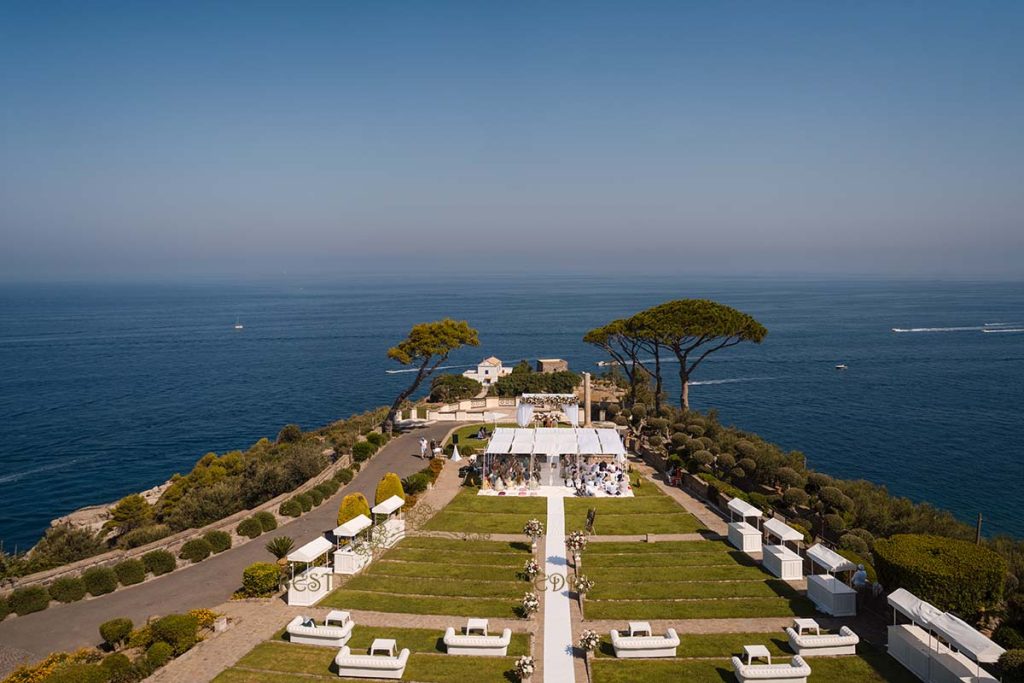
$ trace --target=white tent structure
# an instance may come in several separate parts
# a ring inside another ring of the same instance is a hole
[[[334,552],[334,569],[337,574],[354,574],[361,570],[369,561],[371,555],[360,550],[359,534],[371,527],[373,523],[370,517],[362,514],[333,529],[333,535],[340,541],[348,541]]]
[[[807,577],[807,595],[815,604],[818,610],[836,617],[855,616],[857,607],[857,591],[833,575],[838,572],[848,572],[857,569],[855,564],[820,543],[809,548],[806,553],[811,562],[811,573]],[[814,565],[819,566],[825,570],[825,574],[814,574]]]
[[[292,576],[288,583],[287,601],[289,605],[308,606],[315,604],[330,592],[332,581],[331,567],[314,564],[321,558],[325,558],[335,545],[325,537],[318,537],[289,554],[286,559],[290,563]],[[297,576],[295,571],[296,565],[305,565]]]
[[[888,595],[888,603],[894,610],[893,624],[888,627],[888,650],[890,655],[926,683],[938,683],[946,681],[995,682],[996,678],[983,669],[980,665],[995,663],[1005,650],[952,613],[945,613],[901,588]],[[910,624],[898,624],[899,613],[910,620]]]
[[[406,524],[401,515],[401,509],[405,504],[405,500],[395,494],[374,507],[370,511],[379,522],[373,529],[374,538],[378,545],[385,547],[391,547],[405,536]]]
[[[786,546],[787,542],[798,543],[804,539],[803,533],[787,525],[779,519],[772,518],[765,521],[762,526],[765,535],[769,541],[774,537],[779,539],[779,544],[765,544],[762,549],[762,564],[766,569],[779,578],[786,580],[800,580],[803,575],[803,561],[799,554]]]
[[[496,428],[489,442],[482,462],[484,479],[495,463],[515,457],[523,471],[539,476],[540,485],[556,485],[561,478],[560,467],[567,460],[575,461],[579,457],[604,457],[616,459],[621,462],[625,460],[626,450],[617,431],[613,429],[583,428]]]
[[[761,533],[756,525],[763,515],[760,509],[738,498],[732,498],[727,504],[730,514],[730,518],[734,520],[738,517],[739,521],[732,521],[728,525],[728,537],[731,544],[738,549],[746,553],[753,553],[760,552],[762,548]],[[753,520],[753,525],[747,522],[748,518]]]

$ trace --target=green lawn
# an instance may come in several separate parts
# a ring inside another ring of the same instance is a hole
[[[357,653],[367,650],[375,638],[392,638],[396,640],[400,648],[408,648],[413,653],[445,653],[443,642],[443,633],[437,630],[425,629],[378,627],[364,626],[357,624],[348,643],[351,651]],[[530,636],[525,633],[513,633],[508,650],[508,656],[518,656],[528,654],[530,647]],[[275,635],[275,641],[288,642],[284,628]],[[460,626],[454,622],[452,626]]]
[[[481,426],[485,427],[489,433],[494,431],[495,425],[491,423],[478,423],[459,428],[455,433],[459,436],[459,442],[460,452],[464,447],[469,446],[475,449],[477,453],[484,453],[488,440],[478,440],[475,437]],[[498,423],[496,427],[503,427],[514,428],[518,426],[513,423]],[[443,444],[446,446],[451,442],[451,438]]]
[[[645,601],[607,600],[586,600],[585,613],[587,619],[603,620],[608,619],[628,620],[649,619],[698,619],[721,618],[754,618],[800,616],[812,616],[816,613],[813,604],[804,597],[785,598],[774,597],[766,598],[710,599]]]
[[[785,582],[780,580],[766,581],[726,581],[652,582],[609,582],[597,583],[592,591],[587,594],[587,599],[632,600],[646,600],[754,597],[796,596],[796,591]]]
[[[333,592],[317,605],[321,607],[413,614],[427,614],[471,617],[514,618],[518,616],[515,609],[528,584],[523,583],[524,588],[514,600],[504,599],[464,598],[414,596],[388,593],[356,591],[343,588]]]
[[[693,634],[681,634],[679,647],[676,653],[687,658],[728,658],[735,654],[740,654],[744,645],[758,644],[765,645],[774,657],[778,656],[787,658],[793,656],[788,647],[788,641],[784,630],[773,632]],[[614,657],[614,652],[608,634],[604,634],[595,656],[599,658]]]
[[[470,533],[490,533],[519,534],[528,520],[534,517],[546,523],[546,499],[541,497],[495,496],[479,496],[477,488],[463,488],[451,502],[424,526],[424,530]]]
[[[567,531],[584,528],[588,510],[593,507],[596,511],[594,530],[596,535],[623,535],[683,533],[694,533],[705,529],[700,522],[649,481],[638,487],[634,486],[634,497],[624,498],[567,498],[565,502]]]

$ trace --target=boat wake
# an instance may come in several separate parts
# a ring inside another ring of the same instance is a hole
[[[1016,328],[1024,323],[1016,322],[998,322],[996,323],[988,323],[978,326],[938,327],[904,328],[891,327],[891,331],[895,333],[933,333],[952,332],[969,331],[996,332],[1019,331],[1024,328]]]
[[[990,328],[982,330],[983,332],[988,333],[1019,333],[1024,332],[1024,328],[1005,328],[1001,327],[999,328]]]
[[[698,386],[715,385],[759,381],[766,381],[780,379],[779,377],[746,377],[742,378],[733,378],[697,381],[688,382],[690,386]]]

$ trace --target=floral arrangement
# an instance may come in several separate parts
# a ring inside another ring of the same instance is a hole
[[[189,615],[196,619],[199,628],[212,628],[217,619],[222,615],[212,610],[203,608],[201,609],[193,609],[188,612]]]
[[[578,594],[585,595],[593,589],[594,585],[594,581],[590,579],[585,575],[579,575],[574,578],[573,583],[574,588]]]
[[[521,609],[524,617],[528,618],[538,611],[540,606],[538,596],[534,593],[527,592],[523,597],[521,605]]]
[[[515,664],[515,671],[520,680],[524,680],[530,677],[534,673],[535,667],[534,657],[525,655],[519,657]]]
[[[539,573],[540,569],[538,563],[533,559],[528,559],[524,565],[523,572],[528,578],[530,580],[534,579]]]
[[[519,397],[521,403],[535,406],[558,405],[556,406],[568,405],[579,402],[579,398],[574,394],[524,394]]]
[[[565,544],[568,550],[575,554],[579,554],[587,547],[588,539],[584,531],[580,530],[577,530],[570,533],[566,538]]]
[[[586,652],[591,652],[595,650],[600,642],[600,636],[595,630],[585,629],[582,632],[578,641],[578,647]]]
[[[523,532],[524,534],[532,539],[536,539],[544,535],[544,527],[542,522],[537,519],[531,519],[524,525]]]

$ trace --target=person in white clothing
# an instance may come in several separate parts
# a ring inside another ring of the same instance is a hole
[[[419,441],[420,454],[420,458],[423,459],[426,457],[428,444],[425,437],[421,437]]]

